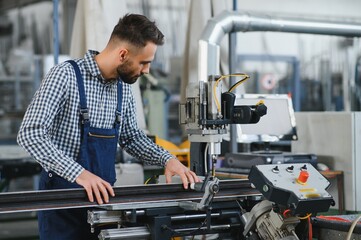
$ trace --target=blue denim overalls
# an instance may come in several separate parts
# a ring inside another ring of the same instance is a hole
[[[117,90],[117,109],[115,115],[115,121],[113,129],[103,129],[90,127],[89,117],[82,75],[78,66],[74,61],[68,61],[74,68],[76,75],[80,99],[80,106],[82,133],[81,145],[78,159],[78,163],[83,167],[113,185],[116,181],[115,172],[115,162],[116,152],[120,122],[120,115],[122,100],[122,82],[118,81]],[[49,210],[38,212],[39,230],[41,240],[87,240],[96,239],[99,232],[91,233],[90,226],[87,222],[87,208],[81,208],[79,209]],[[81,186],[75,183],[71,183],[52,172],[47,173],[44,169],[41,174],[39,188],[42,190],[72,188],[80,188]]]

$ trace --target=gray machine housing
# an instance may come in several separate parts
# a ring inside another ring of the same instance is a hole
[[[335,204],[333,198],[326,190],[330,185],[329,181],[310,164],[271,164],[267,165],[256,165],[252,167],[248,177],[253,184],[268,200],[277,204],[293,210],[293,214],[304,214],[320,212],[327,212],[330,206]],[[308,171],[309,177],[305,183],[299,183],[297,180],[301,171]]]

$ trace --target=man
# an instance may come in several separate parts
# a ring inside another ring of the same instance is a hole
[[[130,14],[120,19],[113,31],[106,47],[100,53],[90,50],[86,53],[84,58],[62,63],[56,66],[46,75],[27,110],[18,135],[18,143],[23,147],[42,165],[43,169],[40,180],[40,190],[78,187],[82,186],[86,191],[89,201],[95,201],[99,204],[107,203],[110,196],[115,196],[112,187],[116,179],[114,165],[117,142],[125,150],[135,157],[147,163],[165,166],[166,181],[170,183],[172,175],[179,175],[185,188],[191,183],[200,181],[197,176],[166,151],[153,143],[136,125],[135,104],[130,85],[137,81],[138,77],[148,73],[158,45],[163,45],[164,37],[155,24],[142,15]],[[81,209],[44,211],[38,213],[40,238],[48,240],[61,239],[68,240],[97,239],[96,234],[91,234],[86,219],[86,209]]]

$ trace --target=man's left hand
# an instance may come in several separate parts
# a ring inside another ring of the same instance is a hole
[[[168,161],[166,165],[165,170],[166,183],[171,183],[171,177],[175,175],[179,175],[185,189],[188,189],[188,184],[191,184],[196,182],[200,182],[200,180],[195,173],[182,164],[178,159],[174,158],[173,158],[169,160]]]

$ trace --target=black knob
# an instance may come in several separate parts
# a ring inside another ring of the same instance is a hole
[[[279,171],[279,170],[278,166],[276,166],[271,170],[275,173],[278,173]]]
[[[292,165],[286,168],[288,169],[285,169],[289,172],[293,172],[294,168],[294,166]]]

